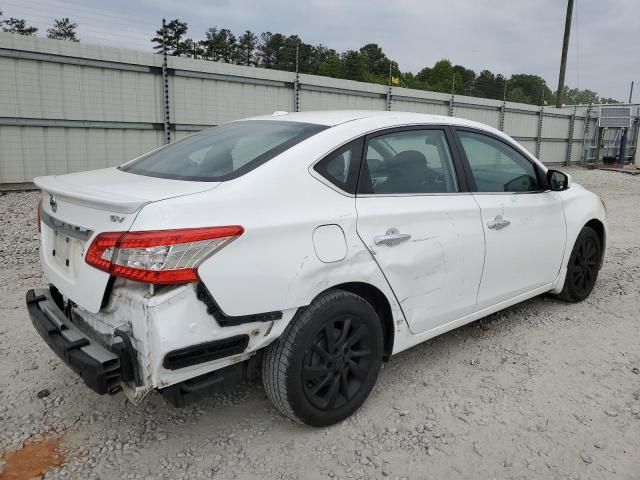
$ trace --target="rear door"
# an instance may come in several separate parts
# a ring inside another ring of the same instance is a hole
[[[486,240],[486,254],[484,271],[478,295],[478,309],[484,308],[551,283],[558,276],[566,240],[566,230],[563,203],[558,193],[547,190],[544,172],[524,154],[501,138],[478,130],[457,128],[458,147],[469,168],[470,182],[474,191],[474,196],[481,209],[483,226]]]
[[[367,246],[389,282],[404,312],[413,333],[421,333],[438,327],[470,313],[474,310],[481,276],[484,256],[484,240],[479,207],[468,190],[466,181],[449,145],[451,134],[447,127],[415,127],[390,130],[367,136],[356,201],[358,234]]]

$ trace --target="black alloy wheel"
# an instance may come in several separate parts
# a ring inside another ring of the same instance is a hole
[[[314,341],[306,351],[302,369],[302,379],[305,394],[310,403],[320,410],[329,411],[343,406],[353,399],[366,381],[370,369],[372,365],[372,356],[373,350],[371,333],[364,322],[360,318],[347,314],[343,314],[329,319],[317,333]]]
[[[602,261],[602,246],[599,238],[596,232],[590,227],[584,227],[578,236],[574,245],[567,267],[567,272],[562,292],[557,296],[561,299],[570,302],[578,302],[587,298],[595,286]]]
[[[375,383],[381,366],[383,353],[383,336],[381,320],[372,305],[365,299],[351,292],[335,289],[322,293],[307,307],[299,310],[277,341],[267,347],[262,362],[263,383],[268,397],[281,413],[296,421],[318,427],[331,425],[343,420],[352,414],[364,403]]]

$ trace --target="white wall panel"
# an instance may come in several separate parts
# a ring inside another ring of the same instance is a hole
[[[500,124],[500,112],[493,108],[485,109],[464,107],[464,106],[454,103],[454,116],[479,122],[489,125],[495,128],[499,128]]]
[[[441,115],[448,115],[449,109],[447,105],[438,103],[431,103],[403,100],[394,100],[392,103],[392,110],[396,111],[400,111]]]
[[[162,59],[157,55],[129,50],[0,33],[0,102],[0,183],[29,182],[37,175],[58,174],[119,164],[163,144],[164,94],[160,70]],[[270,113],[277,110],[294,111],[293,73],[190,59],[169,57],[169,68],[178,74],[169,76],[169,93],[171,133],[172,139],[180,139],[192,132],[184,129],[219,124],[245,117]],[[387,108],[387,86],[300,74],[299,107],[301,111],[342,109],[383,110]],[[449,94],[392,87],[391,110],[449,115]],[[505,133],[522,138],[523,147],[535,153],[539,107],[508,102],[505,117]],[[499,127],[501,101],[455,95],[453,115]],[[569,119],[548,115],[544,117],[543,138],[566,139],[569,133]],[[543,161],[565,161],[566,141],[542,143],[541,156]],[[573,139],[581,139],[584,131],[584,120],[577,119]],[[548,113],[572,114],[573,108],[557,109],[545,108]],[[579,158],[581,142],[574,142],[573,158]],[[578,107],[577,115],[586,116],[586,107]],[[6,52],[20,52],[21,58],[15,58]]]

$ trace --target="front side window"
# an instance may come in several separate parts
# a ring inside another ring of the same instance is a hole
[[[148,176],[173,179],[197,181],[222,181],[238,177],[249,171],[311,136],[327,128],[326,126],[296,122],[276,121],[242,121],[227,124],[200,132],[141,157],[120,167],[122,171]]]
[[[458,188],[452,159],[444,131],[433,129],[394,132],[371,138],[366,148],[365,165],[359,193],[388,194],[416,194],[457,192]]]
[[[529,192],[541,190],[533,163],[513,148],[498,140],[482,134],[465,131],[458,131],[458,135],[469,163],[476,186],[478,192]]]

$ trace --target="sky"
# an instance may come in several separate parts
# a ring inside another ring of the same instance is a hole
[[[322,44],[340,51],[359,48],[366,43],[378,43],[390,58],[398,62],[401,70],[416,72],[444,58],[478,72],[484,69],[503,74],[526,73],[541,75],[552,90],[556,91],[567,0],[264,0],[0,0],[0,11],[7,17],[24,18],[44,35],[54,18],[67,17],[79,24],[79,37],[83,42],[144,50],[151,50],[150,38],[163,19],[179,18],[189,24],[189,36],[195,39],[203,38],[205,29],[213,26],[228,28],[238,35],[248,29],[257,34],[267,31],[298,35],[307,43]],[[627,101],[631,80],[637,81],[633,100],[640,103],[640,0],[575,0],[566,78],[567,86],[596,91],[601,96]]]

